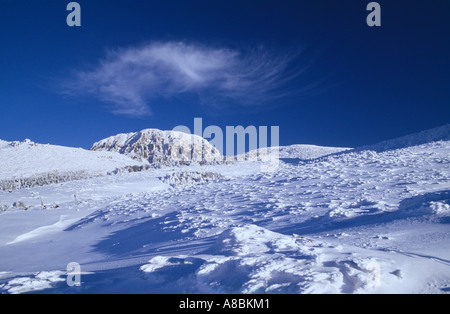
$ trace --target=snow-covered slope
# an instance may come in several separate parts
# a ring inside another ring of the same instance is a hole
[[[311,160],[325,156],[350,150],[352,148],[327,147],[312,145],[291,145],[287,146],[272,147],[253,150],[247,153],[239,155],[235,158],[238,160],[265,160],[273,158],[291,159],[302,160]]]
[[[350,148],[328,147],[319,146],[313,145],[293,145],[289,146],[279,147],[279,154],[280,158],[294,158],[302,160],[310,160],[337,153],[345,151],[350,150]]]
[[[274,172],[261,172],[260,162],[240,162],[229,164],[165,168],[136,173],[128,173],[6,193],[0,191],[1,205],[6,205],[0,215],[0,293],[22,293],[40,290],[49,293],[356,293],[450,293],[450,141],[439,140],[389,151],[355,150],[295,163],[281,162]],[[65,280],[67,263],[78,262],[82,271],[80,287],[69,287]],[[13,202],[21,202],[29,206],[29,211],[17,210]],[[302,159],[298,152],[289,151],[287,156]],[[41,199],[48,209],[42,210]]]
[[[6,141],[0,140],[0,149],[8,146],[10,143]]]
[[[380,143],[373,145],[369,145],[358,148],[357,150],[371,150],[375,151],[380,152],[397,149],[410,147],[424,144],[439,141],[450,141],[450,124],[448,124],[443,126],[427,130],[417,133],[390,140],[384,141]]]
[[[116,153],[102,152],[93,152],[78,148],[72,148],[60,146],[38,144],[28,140],[21,142],[10,142],[0,141],[0,158],[1,162],[0,173],[0,190],[9,190],[17,188],[27,187],[51,183],[69,181],[73,179],[79,179],[92,177],[102,175],[128,167],[142,167],[142,163],[135,161],[128,157]]]
[[[223,160],[220,152],[206,140],[198,136],[175,131],[163,131],[156,129],[148,129],[135,133],[121,134],[110,137],[95,143],[91,149],[93,151],[104,151],[117,152],[128,156],[134,159],[167,165],[182,164],[193,162],[210,162]]]

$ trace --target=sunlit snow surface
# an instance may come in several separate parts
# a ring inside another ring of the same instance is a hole
[[[272,172],[263,172],[261,162],[246,161],[228,165],[179,167],[107,176],[7,192],[0,192],[0,207],[4,209],[0,214],[0,292],[6,293],[372,293],[450,293],[450,141],[439,141],[401,149],[350,151],[310,160],[298,157],[300,147],[284,150],[279,166]],[[66,265],[76,261],[81,267],[81,287],[69,287],[66,282]],[[27,212],[12,205],[19,202],[27,206]]]

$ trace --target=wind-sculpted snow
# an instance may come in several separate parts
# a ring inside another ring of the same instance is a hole
[[[153,257],[148,263],[139,268],[147,275],[147,279],[162,281],[161,278],[170,278],[176,268],[191,264],[189,272],[183,274],[192,281],[190,287],[186,288],[186,292],[197,293],[345,293],[352,293],[373,284],[371,277],[375,261],[383,263],[383,267],[395,270],[394,262],[387,260],[370,258],[354,252],[350,252],[318,240],[313,240],[296,235],[290,236],[279,234],[254,225],[247,225],[224,231],[210,248],[192,257],[183,255],[175,256]],[[394,274],[388,280],[398,280]]]
[[[92,174],[86,171],[77,171],[62,173],[58,171],[52,171],[54,172],[41,173],[37,173],[30,177],[22,177],[4,180],[0,180],[0,190],[7,191],[12,191],[17,189],[32,188],[34,187],[60,183],[65,182],[90,178],[101,175],[99,174]]]
[[[42,282],[46,292],[62,293],[118,293],[122,292],[155,293],[447,293],[450,285],[450,141],[438,141],[395,150],[377,152],[368,150],[345,152],[309,160],[281,161],[277,172],[261,172],[257,162],[161,169],[67,183],[57,187],[40,188],[33,191],[46,201],[50,192],[59,195],[59,208],[44,211],[38,206],[31,207],[27,212],[10,209],[0,215],[0,275],[0,289],[8,293],[28,291],[20,283],[23,277],[39,286],[35,276],[44,270],[52,272],[65,269],[67,263],[75,261],[89,274],[83,275],[81,287],[73,290],[57,280]],[[31,202],[23,192],[17,191],[10,194],[0,194],[1,200]],[[17,258],[24,252],[34,255],[34,260]],[[77,221],[68,226],[63,222]],[[23,221],[17,222],[18,213]]]
[[[0,289],[4,290],[11,294],[18,294],[30,292],[43,290],[51,288],[53,284],[63,282],[66,280],[62,277],[66,274],[62,271],[50,271],[52,272],[42,271],[44,272],[39,272],[30,276],[20,277],[11,280],[6,284],[0,285]]]
[[[162,182],[167,183],[174,187],[181,185],[198,184],[204,184],[213,181],[218,180],[223,178],[222,174],[210,172],[174,172],[159,178]]]

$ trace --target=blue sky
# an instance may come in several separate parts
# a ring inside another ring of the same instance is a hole
[[[193,128],[194,117],[203,117],[203,125],[280,126],[280,144],[285,145],[300,143],[336,146],[359,146],[450,123],[450,4],[447,0],[417,1],[379,1],[382,11],[382,27],[370,28],[366,23],[368,1],[357,0],[339,1],[192,0],[175,1],[109,0],[78,1],[81,6],[82,27],[69,28],[66,23],[68,1],[56,0],[35,1],[1,0],[0,5],[0,138],[6,140],[21,140],[29,138],[37,142],[87,148],[100,139],[119,133],[137,131],[147,128],[171,129],[180,124]]]

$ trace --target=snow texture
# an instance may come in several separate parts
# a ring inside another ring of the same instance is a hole
[[[277,171],[261,172],[261,161],[246,161],[229,164],[176,166],[131,173],[127,172],[52,185],[0,193],[0,260],[0,293],[296,293],[450,293],[450,141],[437,129],[390,142],[397,148],[381,149],[335,150],[297,146],[284,148]],[[70,287],[65,283],[67,265],[72,262],[80,264],[82,272],[80,287]],[[333,153],[327,156],[313,154],[320,151]],[[0,147],[10,149],[10,144],[0,142]],[[423,134],[441,134],[429,137]]]
[[[239,155],[233,158],[227,157],[227,160],[234,159],[240,161],[246,160],[257,161],[266,161],[270,160],[274,158],[282,158],[286,162],[296,162],[316,159],[321,157],[346,151],[351,150],[351,148],[324,147],[313,145],[290,145],[292,146],[278,147],[274,147],[260,148],[249,152],[244,154]]]

